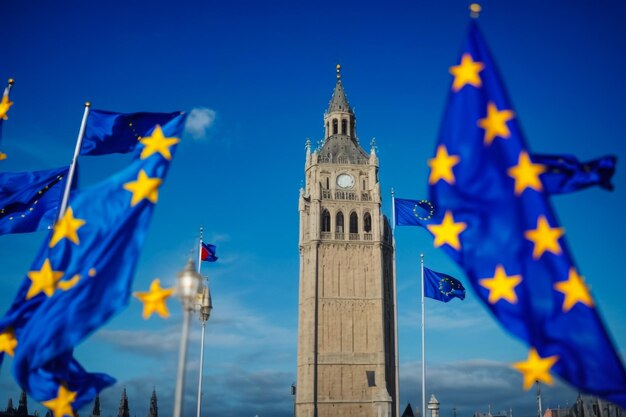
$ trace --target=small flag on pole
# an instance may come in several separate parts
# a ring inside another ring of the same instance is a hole
[[[448,302],[454,298],[458,298],[462,300],[465,298],[465,289],[460,281],[446,274],[434,271],[425,267],[424,268],[424,296],[444,302]]]
[[[210,262],[214,262],[218,260],[218,258],[216,255],[216,246],[211,244],[207,244],[203,242],[201,242],[201,261]]]

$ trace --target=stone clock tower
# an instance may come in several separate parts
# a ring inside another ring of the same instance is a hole
[[[389,222],[382,214],[378,173],[379,165],[374,145],[369,154],[361,148],[355,131],[356,117],[347,100],[337,65],[337,82],[330,102],[324,116],[325,136],[319,148],[313,151],[307,140],[305,169],[306,183],[299,196],[300,229],[299,240],[300,266],[299,291],[299,322],[296,409],[296,417],[396,417],[396,362],[393,265],[393,249]]]

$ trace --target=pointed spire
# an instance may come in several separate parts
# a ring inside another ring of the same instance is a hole
[[[26,391],[22,390],[16,415],[19,416],[24,416],[24,417],[28,416],[27,399]]]
[[[99,394],[97,394],[95,399],[93,409],[91,415],[91,417],[96,417],[100,416],[100,401]]]
[[[148,417],[158,417],[158,412],[157,397],[155,388],[153,386],[153,390],[150,402],[150,407]]]
[[[7,413],[16,411],[15,410],[13,404],[13,402],[12,397],[9,397],[6,411]]]
[[[353,112],[349,105],[343,86],[341,80],[341,76],[340,72],[341,66],[337,64],[337,82],[331,99],[326,113],[337,112],[345,112],[353,114]]]
[[[128,402],[125,386],[124,385],[121,397],[120,404],[118,412],[118,417],[130,417]]]

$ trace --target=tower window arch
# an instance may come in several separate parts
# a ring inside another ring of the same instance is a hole
[[[333,134],[337,134],[338,132],[338,121],[337,119],[333,119],[332,124],[333,122]]]
[[[341,134],[346,135],[347,133],[347,121],[346,119],[342,119],[341,124]]]
[[[335,229],[337,233],[343,233],[344,231],[344,217],[342,212],[340,211],[339,211],[336,216],[336,227]]]
[[[328,190],[330,188],[329,185],[329,179],[327,176],[326,181],[326,189]]]
[[[352,212],[350,215],[350,226],[349,231],[351,234],[355,234],[359,232],[358,227],[358,216],[356,212]]]
[[[329,129],[329,122],[326,122],[326,137],[330,136],[329,135],[330,130]]]
[[[322,227],[321,231],[324,232],[330,232],[331,224],[331,220],[329,211],[325,208],[322,213],[322,221],[321,223]]]
[[[371,233],[372,227],[372,223],[371,216],[369,212],[366,212],[364,215],[364,232],[367,233]]]

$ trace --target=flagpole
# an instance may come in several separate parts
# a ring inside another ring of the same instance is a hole
[[[425,400],[426,396],[425,391],[425,318],[424,314],[425,310],[424,293],[424,254],[422,253],[420,254],[421,266],[421,328],[422,350],[422,413],[422,417],[426,417],[426,405]]]
[[[393,249],[392,254],[393,259],[392,272],[393,297],[394,309],[394,328],[395,370],[395,416],[400,417],[399,410],[400,405],[399,392],[399,357],[398,334],[398,316],[396,275],[395,232],[396,219],[395,206],[395,193],[393,188],[391,189],[392,203],[392,245]]]
[[[201,333],[200,359],[199,370],[198,394],[197,395],[197,417],[201,417],[202,388],[203,376],[203,365],[204,349],[205,331],[206,321],[208,320],[208,316],[204,315],[202,310],[200,311],[200,318],[202,326]],[[198,250],[198,274],[201,274],[202,252],[203,232],[203,228],[204,227],[200,226],[200,230]]]
[[[60,221],[64,214],[67,207],[68,201],[77,161],[78,155],[79,155],[85,130],[91,104],[90,102],[85,102],[85,109],[78,136],[72,161],[69,170],[67,178],[64,192],[57,220]]]

